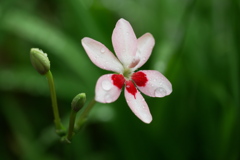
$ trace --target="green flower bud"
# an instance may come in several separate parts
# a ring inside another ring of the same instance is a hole
[[[84,105],[86,100],[86,94],[85,93],[81,93],[77,95],[76,95],[72,101],[71,105],[73,110],[76,112],[77,112],[82,108],[83,108]]]
[[[50,69],[50,62],[48,58],[46,53],[43,52],[43,51],[36,48],[32,48],[30,52],[30,59],[33,66],[41,75],[45,75]]]

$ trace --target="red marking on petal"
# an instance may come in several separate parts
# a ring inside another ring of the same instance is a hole
[[[135,86],[132,81],[128,80],[130,81],[126,81],[126,89],[129,93],[133,95],[136,100],[136,96],[135,96],[137,92],[137,90]]]
[[[113,74],[111,78],[113,80],[113,84],[116,86],[120,89],[123,87],[125,80],[123,75],[121,74]]]
[[[132,79],[136,84],[138,86],[144,87],[146,84],[148,80],[145,73],[144,73],[140,71],[139,72],[133,73],[131,79],[132,77]]]

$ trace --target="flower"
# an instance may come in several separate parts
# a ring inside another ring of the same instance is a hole
[[[124,92],[127,103],[135,115],[145,123],[149,123],[153,120],[147,104],[145,100],[139,91],[149,96],[154,97],[163,97],[170,94],[172,91],[172,86],[168,79],[159,72],[154,70],[142,70],[134,72],[144,64],[149,58],[151,54],[155,41],[153,37],[149,32],[137,39],[135,34],[129,22],[121,18],[117,23],[114,29],[112,36],[112,41],[115,53],[118,58],[118,60],[114,55],[107,47],[101,43],[90,38],[86,37],[82,39],[82,44],[87,54],[93,63],[97,66],[105,70],[117,72],[113,74],[107,74],[100,77],[97,82],[95,90],[95,100],[102,103],[110,103],[115,101],[119,96],[123,87],[124,87]]]

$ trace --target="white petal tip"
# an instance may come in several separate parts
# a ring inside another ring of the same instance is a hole
[[[82,38],[81,42],[83,43],[89,39],[88,37],[83,37],[85,38]]]
[[[152,122],[152,117],[147,117],[149,118],[141,119],[144,123],[149,124]]]
[[[118,21],[126,21],[124,18],[120,18]]]

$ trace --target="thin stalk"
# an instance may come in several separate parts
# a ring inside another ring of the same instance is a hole
[[[69,123],[68,134],[67,135],[67,139],[70,143],[70,139],[71,140],[74,133],[74,126],[77,112],[76,112],[73,110],[71,110],[70,118]]]
[[[81,112],[75,127],[76,132],[77,131],[81,128],[87,117],[90,111],[93,107],[95,105],[96,101],[94,99],[85,107],[84,107],[82,112]]]
[[[65,130],[61,122],[61,120],[59,114],[57,102],[56,93],[54,83],[53,77],[51,71],[49,70],[46,74],[46,76],[48,81],[50,92],[52,103],[52,107],[54,116],[54,120],[56,131],[59,135],[61,135],[65,133]]]

